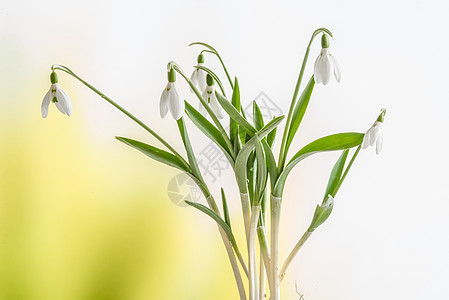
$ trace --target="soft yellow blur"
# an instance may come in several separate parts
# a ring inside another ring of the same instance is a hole
[[[196,222],[206,222],[212,229],[215,225],[191,210],[174,205],[167,197],[167,183],[177,172],[164,167],[113,139],[102,144],[92,139],[81,120],[80,110],[71,118],[61,115],[52,105],[48,119],[41,119],[39,108],[42,94],[28,93],[30,107],[16,107],[0,114],[1,139],[0,158],[0,299],[10,300],[133,299],[229,299],[236,296],[231,270],[227,265],[226,254],[218,239],[208,240],[207,235],[217,235],[213,230],[203,233],[198,231],[201,226]],[[224,287],[219,294],[215,291],[218,286]],[[224,274],[217,276],[206,276],[209,274]],[[9,117],[12,111],[17,118]]]

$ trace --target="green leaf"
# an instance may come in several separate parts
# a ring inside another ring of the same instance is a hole
[[[278,175],[278,171],[276,161],[270,145],[269,145],[267,141],[262,140],[262,143],[266,157],[267,167],[268,172],[270,176],[271,187],[274,188],[274,184],[276,183]],[[276,130],[276,128],[275,128],[272,132]]]
[[[251,136],[254,136],[254,134],[257,130],[249,123],[225,97],[216,91],[215,92],[218,101],[223,108],[230,117]]]
[[[240,111],[241,106],[240,101],[240,94],[238,82],[237,77],[235,79],[234,86],[231,103],[235,108],[239,113]],[[230,138],[231,142],[234,146],[234,149],[236,149],[236,145],[238,142],[238,125],[230,116],[230,122],[229,120],[230,128]],[[237,155],[237,150],[236,153]]]
[[[256,138],[263,139],[267,135],[275,128],[279,125],[282,120],[283,120],[284,116],[282,116],[274,119],[262,128],[257,135],[251,138],[243,147],[240,151],[236,159],[235,164],[235,173],[240,192],[245,193],[247,192],[247,184],[246,180],[247,176],[246,174],[247,170],[247,164],[249,156],[256,147]]]
[[[194,124],[209,138],[220,148],[228,159],[232,166],[234,162],[231,154],[228,152],[228,148],[226,143],[223,137],[218,129],[211,123],[200,113],[194,108],[185,100],[185,107],[187,114]]]
[[[264,121],[262,116],[261,111],[256,101],[253,101],[253,120],[254,126],[256,130],[260,130],[264,125]]]
[[[326,221],[330,215],[333,209],[334,203],[334,201],[331,195],[328,195],[326,199],[323,201],[322,205],[317,205],[312,221],[308,229],[309,232],[313,232],[315,229]]]
[[[349,149],[345,149],[335,164],[331,172],[327,187],[324,196],[324,200],[329,194],[333,197],[335,197],[334,193],[337,186],[341,178],[342,174],[345,164],[349,151]]]
[[[207,207],[201,204],[193,202],[187,201],[185,201],[187,204],[199,210],[204,213],[210,217],[223,229],[232,245],[233,246],[236,253],[240,253],[235,238],[229,225],[216,213]]]
[[[272,192],[272,196],[281,197],[287,177],[293,168],[295,166],[301,161],[306,158],[316,153],[323,152],[348,149],[360,145],[363,139],[364,134],[360,133],[340,133],[327,136],[314,141],[310,143],[297,152],[294,156],[286,166],[279,176],[274,188]]]
[[[315,83],[313,75],[304,89],[297,103],[296,104],[292,114],[292,120],[287,139],[286,145],[285,152],[287,152],[298,129],[300,125],[305,113],[309,103]]]
[[[201,172],[200,170],[193,150],[191,144],[185,124],[184,118],[183,117],[176,121],[177,122],[180,133],[186,150],[190,166],[191,166],[193,173],[198,179],[202,178]]]
[[[231,224],[229,212],[228,206],[224,190],[225,189],[221,188],[221,193],[223,209],[224,218],[227,225],[231,228]]]
[[[263,194],[266,189],[267,181],[268,178],[267,173],[267,168],[265,155],[261,141],[257,134],[254,136],[256,137],[255,150],[257,161],[257,173],[255,190],[254,205],[259,206],[262,199]]]
[[[276,128],[271,132],[269,132],[271,133],[267,135],[267,142],[270,148],[273,146],[275,139],[277,131],[277,128]]]
[[[122,137],[116,137],[116,139],[138,150],[147,156],[153,159],[172,167],[174,167],[185,172],[190,173],[193,171],[186,167],[181,161],[181,160],[174,155],[166,151],[138,141]]]

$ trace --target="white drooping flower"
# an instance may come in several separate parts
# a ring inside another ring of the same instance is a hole
[[[205,89],[202,95],[203,99],[207,102],[212,110],[219,119],[223,119],[223,114],[222,109],[219,103],[215,94],[214,82],[213,78],[209,75],[207,75],[207,81],[206,79],[207,84]],[[206,109],[200,101],[199,109],[201,113],[205,116],[207,116],[207,112]]]
[[[365,134],[363,140],[361,148],[364,149],[368,147],[368,146],[372,146],[376,145],[376,154],[378,154],[381,152],[383,144],[383,135],[382,122],[378,121],[376,121],[368,130]]]
[[[57,76],[55,72],[52,72],[50,76],[51,82],[51,86],[49,90],[44,97],[41,105],[41,109],[42,117],[45,118],[48,116],[48,113],[50,102],[53,102],[59,111],[64,114],[71,116],[72,114],[72,105],[71,100],[67,93],[59,86]]]
[[[176,79],[175,72],[172,68],[168,73],[168,81],[169,81],[167,85],[163,91],[160,98],[160,114],[163,119],[166,115],[169,110],[175,120],[179,120],[183,115],[185,107],[184,101],[179,95],[176,88],[175,83]]]
[[[190,78],[191,82],[201,91],[204,91],[206,87],[206,73],[203,69],[195,68]],[[197,62],[197,66],[200,67],[204,66],[204,55],[201,53],[198,57]],[[193,92],[192,88],[191,91]]]
[[[324,86],[331,80],[332,72],[337,82],[340,82],[341,76],[341,72],[337,62],[334,56],[330,53],[329,48],[329,41],[327,35],[323,34],[321,41],[322,49],[320,53],[315,62],[314,69],[314,78],[316,83],[323,83]]]

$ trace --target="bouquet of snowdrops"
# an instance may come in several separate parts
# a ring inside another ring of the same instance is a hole
[[[140,120],[66,67],[61,65],[52,65],[51,86],[42,103],[42,117],[47,117],[50,103],[53,102],[59,111],[70,116],[73,112],[70,98],[59,86],[56,71],[62,71],[74,77],[122,112],[156,138],[166,149],[162,149],[129,138],[115,137],[120,141],[138,150],[147,156],[168,166],[179,169],[193,179],[206,199],[207,205],[186,201],[190,205],[214,220],[224,244],[236,281],[240,299],[258,300],[266,298],[268,293],[272,300],[280,300],[280,285],[290,264],[309,237],[331,214],[336,196],[361,149],[374,145],[378,154],[382,147],[382,124],[386,113],[383,108],[373,125],[365,134],[353,132],[335,134],[323,137],[309,143],[287,160],[287,154],[307,109],[315,85],[321,83],[325,86],[333,77],[340,82],[341,73],[336,60],[329,50],[331,32],[325,28],[319,28],[312,35],[305,54],[286,120],[283,115],[265,121],[257,103],[253,101],[253,121],[249,122],[242,108],[238,80],[232,79],[218,51],[206,43],[198,42],[190,44],[204,47],[197,59],[198,64],[189,78],[177,63],[169,62],[167,69],[168,82],[160,98],[160,115],[164,118],[169,111],[177,123],[186,154],[182,155],[162,137]],[[280,221],[284,187],[291,170],[308,156],[325,151],[337,151],[342,152],[333,168],[321,203],[317,205],[310,224],[284,262],[280,264],[279,251]],[[221,188],[221,209],[203,177],[187,131],[184,114],[202,132],[221,149],[233,170],[239,191],[246,238],[247,257],[243,257],[239,243],[234,236],[225,190]],[[320,34],[322,49],[315,62],[313,74],[301,91],[301,84],[309,55],[310,47],[314,40]],[[215,55],[223,67],[230,89],[225,89],[224,84],[214,72],[205,66],[205,54]],[[190,87],[192,92],[199,101],[199,105],[183,100],[176,88],[176,77],[178,73]],[[278,159],[273,152],[273,146],[279,124],[285,121]],[[229,120],[229,128],[225,129],[221,121],[226,116]],[[261,250],[257,259],[256,246]]]

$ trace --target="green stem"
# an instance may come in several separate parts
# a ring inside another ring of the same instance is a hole
[[[296,103],[300,88],[301,83],[304,73],[307,61],[309,56],[310,48],[312,44],[314,39],[319,33],[324,32],[328,33],[332,38],[332,33],[325,28],[320,28],[315,30],[311,38],[307,47],[298,78],[295,89],[290,106],[286,123],[284,130],[280,151],[279,158],[279,164],[278,166],[279,170],[279,174],[281,173],[285,165],[286,156],[289,149],[285,149],[288,135],[290,129],[292,114]]]
[[[200,92],[197,88],[191,81],[184,73],[176,63],[170,61],[169,66],[175,69],[186,81],[190,86],[212,119],[215,124],[223,137],[225,141],[229,151],[232,156],[233,160],[235,157],[233,146],[225,130],[215,114],[208,104],[202,96]]]
[[[359,145],[350,161],[341,178],[335,190],[333,197],[335,198],[336,195],[346,177],[356,158],[361,149],[361,145]]]
[[[279,245],[280,223],[280,218],[282,198],[271,195],[271,269],[270,273],[271,277],[271,300],[280,300],[280,292],[279,269]]]
[[[284,279],[286,272],[287,269],[290,264],[294,258],[297,254],[300,249],[307,240],[312,233],[313,232],[311,232],[307,230],[303,235],[299,241],[297,243],[289,255],[284,264],[281,270],[280,275],[280,283]]]
[[[78,80],[105,100],[115,107],[131,119],[143,128],[153,136],[160,142],[168,149],[178,158],[179,158],[186,167],[190,168],[189,164],[185,161],[183,157],[167,142],[160,136],[140,120],[132,114],[118,104],[110,98],[105,95],[100,91],[90,84],[78,76],[67,67],[60,65],[56,64],[51,67],[52,70],[60,70],[65,72]]]

